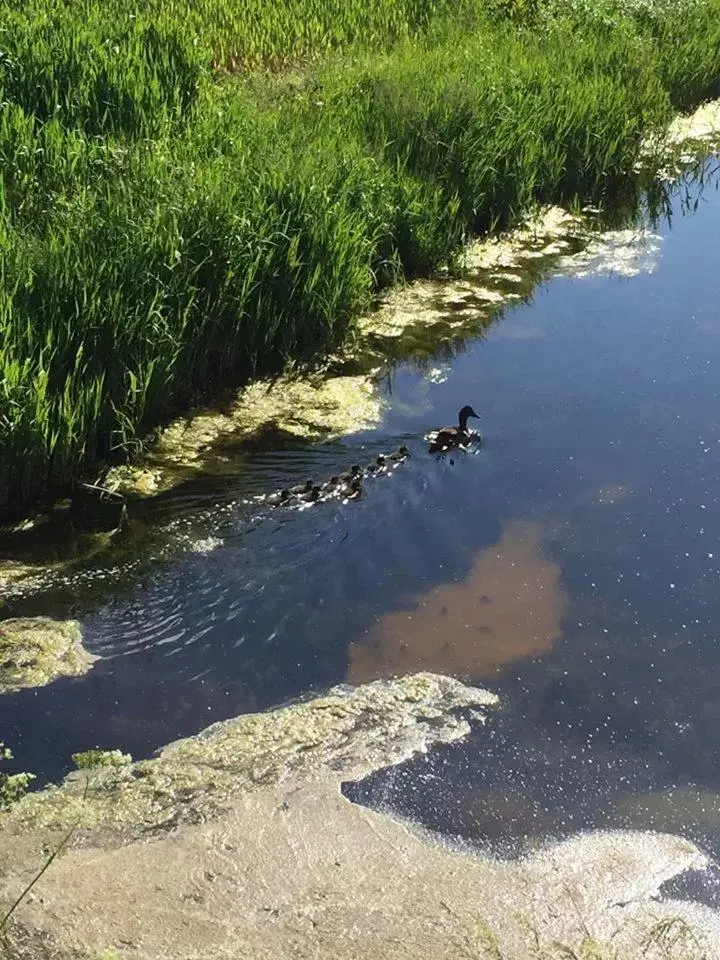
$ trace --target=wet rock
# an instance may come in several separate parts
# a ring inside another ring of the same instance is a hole
[[[61,676],[73,676],[85,674],[98,658],[87,652],[82,645],[82,637],[79,624],[75,621],[57,621],[45,618],[23,618],[0,621],[0,694],[25,688],[42,686]]]

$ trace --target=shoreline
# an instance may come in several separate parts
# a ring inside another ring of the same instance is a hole
[[[512,226],[522,213],[547,202],[612,202],[639,187],[633,170],[642,154],[641,134],[651,143],[679,108],[707,99],[716,89],[717,0],[703,0],[693,8],[694,23],[676,8],[618,9],[612,15],[622,29],[609,31],[593,6],[565,11],[550,4],[534,13],[512,9],[488,14],[482,3],[467,0],[470,23],[449,15],[446,4],[428,14],[431,22],[411,26],[404,40],[393,26],[377,47],[347,44],[341,36],[304,71],[217,74],[206,62],[208,35],[180,38],[170,14],[155,48],[139,42],[148,27],[143,14],[126,24],[128,30],[109,75],[106,20],[95,3],[89,13],[83,36],[91,55],[77,67],[86,83],[79,97],[60,98],[56,117],[46,124],[34,121],[45,83],[9,91],[19,131],[31,145],[28,156],[39,154],[48,137],[55,160],[12,185],[5,250],[8,348],[3,359],[9,418],[1,438],[0,508],[8,516],[52,490],[68,492],[73,482],[120,452],[134,457],[155,425],[227,386],[281,369],[289,361],[316,361],[344,341],[359,315],[399,279],[435,275],[456,259],[468,237]],[[152,98],[141,70],[132,89],[123,88],[120,107],[97,117],[93,83],[109,82],[111,94],[140,68],[162,69]],[[70,11],[59,34],[69,41],[80,28]],[[41,19],[27,21],[28,36],[43,36]],[[8,53],[33,65],[35,55],[24,48]],[[350,11],[339,30],[358,37]],[[40,349],[32,330],[43,330],[48,348]],[[66,151],[74,152],[70,172],[63,166]],[[659,166],[654,150],[642,163]],[[128,11],[114,10],[119,28]],[[604,77],[602,85],[591,82],[589,71]]]
[[[445,677],[422,674],[350,688],[336,688],[312,701],[219,723],[163,749],[156,758],[133,764],[117,755],[111,764],[81,770],[59,785],[25,797],[0,819],[0,844],[5,852],[0,869],[0,898],[8,903],[70,828],[71,842],[19,906],[7,934],[19,957],[98,957],[105,949],[120,960],[179,960],[190,955],[237,959],[281,957],[289,950],[312,957],[405,957],[409,945],[430,958],[500,955],[518,960],[532,956],[533,944],[616,943],[631,957],[648,956],[642,945],[662,947],[662,920],[686,926],[708,949],[707,960],[716,960],[720,912],[696,904],[658,897],[663,884],[680,875],[705,872],[710,861],[690,842],[668,834],[622,831],[581,834],[517,860],[487,859],[479,851],[454,849],[413,825],[353,804],[340,793],[342,783],[398,763],[435,743],[451,743],[467,735],[470,723],[491,723],[497,697]]]

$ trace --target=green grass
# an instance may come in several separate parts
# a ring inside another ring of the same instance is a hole
[[[618,4],[607,0],[426,0],[347,0],[245,0],[34,1],[12,1],[0,9],[0,514],[9,515],[50,490],[61,491],[98,461],[135,454],[149,428],[202,397],[293,360],[312,359],[338,343],[380,288],[405,276],[426,275],[452,260],[469,234],[508,224],[535,202],[606,201],[626,187],[644,133],[660,130],[673,112],[720,92],[720,0]]]

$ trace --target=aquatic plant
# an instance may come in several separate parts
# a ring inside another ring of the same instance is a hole
[[[309,360],[338,343],[381,286],[451,263],[468,234],[511,222],[530,205],[543,202],[606,201],[622,189],[638,158],[643,133],[660,131],[673,112],[719,90],[720,0],[693,0],[659,3],[582,0],[497,4],[484,0],[342,0],[231,3],[227,0],[85,0],[69,5],[61,0],[10,0],[0,10],[0,512],[8,516],[47,491],[60,491],[101,462],[135,455],[149,429],[197,399],[292,360]]]
[[[22,797],[27,790],[29,785],[35,776],[30,773],[8,774],[0,769],[0,811],[8,809],[11,805]],[[0,740],[0,763],[13,758],[12,752]]]

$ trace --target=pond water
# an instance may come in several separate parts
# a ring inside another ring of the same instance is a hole
[[[23,767],[55,780],[70,767],[69,754],[95,746],[120,748],[140,757],[213,721],[305,696],[339,682],[356,683],[420,669],[449,673],[499,692],[503,705],[467,739],[345,788],[349,797],[414,818],[447,835],[510,855],[542,840],[597,826],[656,827],[678,831],[720,854],[720,422],[720,194],[710,173],[703,187],[683,185],[675,193],[674,216],[646,240],[645,271],[630,279],[588,270],[584,277],[555,277],[453,356],[397,364],[385,383],[387,406],[380,428],[336,443],[257,454],[245,459],[236,477],[191,484],[159,501],[156,510],[183,525],[191,548],[177,559],[149,567],[131,586],[82,617],[85,645],[103,658],[88,675],[0,698],[0,730]],[[320,503],[304,510],[259,511],[242,502],[251,494],[314,476],[321,479],[405,443],[413,454],[388,475],[369,478],[360,501]],[[453,421],[465,402],[478,409],[484,443],[467,453],[440,460],[428,454],[423,435],[429,428]]]

